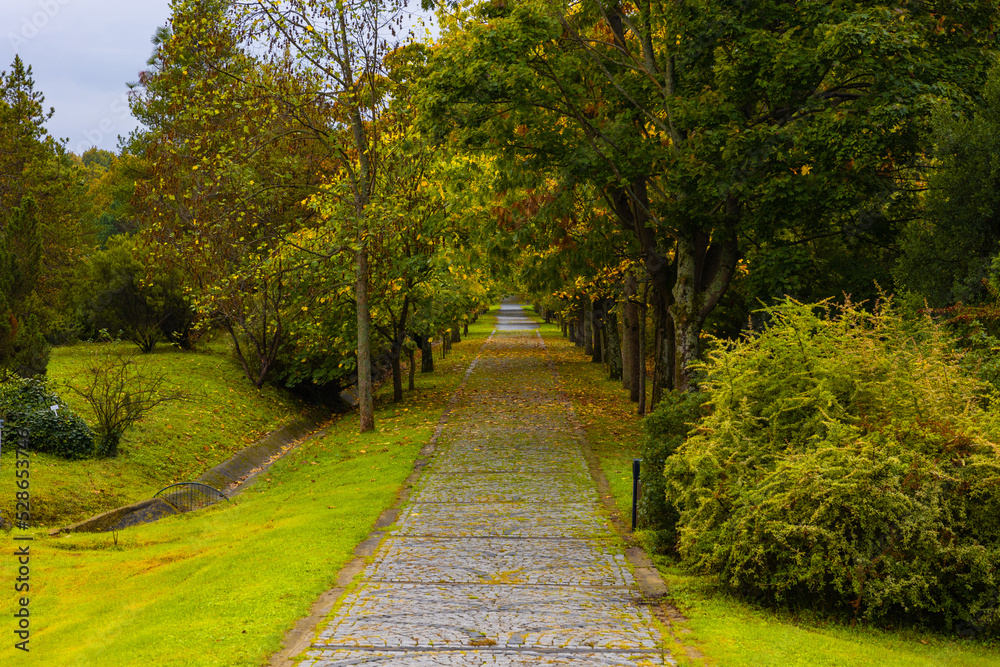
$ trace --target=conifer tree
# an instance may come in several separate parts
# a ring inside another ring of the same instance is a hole
[[[38,278],[42,249],[34,200],[26,196],[21,207],[14,209],[9,216],[0,215],[1,230],[0,235],[0,380],[14,373],[23,377],[44,374],[48,359],[48,347],[41,333],[37,316],[31,310],[35,299],[34,290]]]

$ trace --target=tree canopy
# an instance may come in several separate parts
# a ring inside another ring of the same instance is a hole
[[[224,330],[249,381],[280,384],[321,396],[358,383],[363,431],[372,428],[370,391],[379,367],[391,369],[397,401],[403,395],[400,360],[419,349],[429,371],[432,345],[456,334],[497,290],[524,294],[627,388],[642,412],[671,390],[696,390],[706,332],[729,339],[762,322],[756,307],[787,296],[814,301],[846,293],[859,302],[899,288],[934,307],[994,299],[987,284],[998,249],[992,223],[995,79],[986,80],[995,52],[996,3],[971,0],[936,6],[904,0],[873,6],[869,3],[679,2],[669,5],[539,0],[442,3],[436,7],[441,36],[419,40],[404,25],[404,4],[372,0],[337,6],[301,1],[174,0],[170,21],[153,35],[154,53],[131,90],[132,110],[143,124],[118,154],[95,149],[71,156],[44,131],[49,112],[20,58],[3,75],[0,176],[2,228],[24,231],[6,235],[6,345],[34,348],[34,373],[44,368],[44,345],[107,326],[127,331],[149,350],[155,337],[190,347],[201,331]],[[646,362],[652,362],[652,404],[646,406]]]
[[[740,256],[750,250],[796,245],[831,236],[877,236],[906,210],[924,148],[920,141],[930,108],[942,99],[974,95],[987,67],[995,7],[989,2],[953,3],[945,15],[926,5],[903,1],[875,7],[863,2],[811,5],[764,2],[740,5],[692,2],[628,5],[585,2],[571,5],[536,0],[516,3],[480,3],[442,12],[445,33],[433,56],[422,99],[426,127],[468,149],[491,153],[503,175],[494,185],[501,193],[519,185],[554,193],[588,183],[624,231],[632,235],[653,287],[662,330],[664,383],[683,389],[691,386],[702,326],[730,285]]]

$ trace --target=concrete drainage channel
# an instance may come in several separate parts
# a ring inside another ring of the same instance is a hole
[[[193,487],[204,486],[222,493],[212,501],[231,497],[243,489],[274,462],[303,441],[315,435],[329,416],[321,414],[315,414],[300,419],[271,433],[261,440],[238,452],[235,456],[204,473],[194,481]],[[161,518],[206,506],[212,502],[192,503],[176,502],[176,498],[168,493],[163,496],[147,499],[94,516],[72,525],[51,531],[51,535],[74,532],[103,532],[155,521]],[[205,490],[202,494],[211,499],[213,494]],[[181,491],[173,491],[174,496]]]
[[[207,486],[218,492],[227,499],[238,493],[255,480],[257,476],[268,469],[272,463],[309,438],[324,434],[318,429],[331,418],[331,413],[315,412],[274,431],[261,440],[242,450],[228,460],[216,466],[188,484]],[[155,521],[164,517],[203,507],[213,503],[197,503],[193,505],[169,501],[175,499],[168,495],[144,500],[94,516],[72,525],[50,531],[50,535],[74,532],[104,532]],[[358,401],[355,387],[349,387],[339,393],[339,400],[343,413],[357,407]],[[383,358],[375,366],[379,371],[375,383],[377,388],[392,372]],[[213,494],[209,493],[204,494],[210,498]]]

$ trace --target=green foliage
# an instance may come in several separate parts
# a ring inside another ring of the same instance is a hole
[[[117,345],[94,349],[90,362],[83,368],[77,382],[67,386],[87,402],[96,418],[97,442],[96,453],[103,457],[114,457],[118,455],[121,438],[124,433],[162,403],[183,398],[181,392],[165,390],[165,374],[153,371],[137,359],[135,353],[126,353]]]
[[[44,156],[46,132],[44,126],[55,111],[44,109],[44,96],[34,89],[31,67],[27,65],[16,55],[9,71],[0,71],[0,211],[7,211],[20,206],[30,184],[23,176],[26,170],[32,162]]]
[[[523,187],[551,196],[584,186],[593,190],[588,204],[603,200],[610,217],[634,239],[661,305],[668,303],[674,326],[675,389],[692,386],[701,328],[726,291],[740,256],[759,253],[764,274],[751,297],[796,289],[838,290],[871,283],[870,266],[884,263],[900,220],[909,217],[922,176],[914,167],[927,152],[923,144],[930,107],[941,98],[964,99],[981,87],[994,45],[997,4],[978,0],[952,3],[946,16],[936,7],[900,0],[877,5],[855,0],[833,3],[681,1],[640,6],[585,1],[569,5],[545,0],[529,0],[502,6],[468,3],[442,16],[442,37],[418,96],[419,124],[454,143],[490,155],[498,176],[492,185],[499,196]],[[784,270],[781,254],[849,283],[821,279],[815,287]],[[503,230],[513,237],[546,237],[516,218]],[[629,248],[612,237],[602,241],[624,256]],[[585,230],[596,240],[604,224]]]
[[[651,530],[654,545],[657,551],[675,551],[677,539],[676,524],[679,516],[675,507],[667,502],[663,471],[667,458],[675,452],[698,419],[708,396],[701,392],[684,392],[672,391],[666,393],[654,411],[643,420],[644,437],[641,455],[640,480],[642,495],[638,506],[640,527]]]
[[[137,181],[148,177],[148,165],[139,157],[123,152],[120,156],[103,150],[92,148],[80,157],[81,170],[87,189],[86,197],[89,207],[83,223],[93,231],[95,245],[103,249],[110,238],[122,234],[133,234],[138,231],[138,222],[144,218],[142,210],[132,206]]]
[[[33,199],[26,197],[21,207],[15,208],[9,216],[0,212],[0,378],[12,373],[27,377],[44,374],[48,359],[48,347],[43,338],[37,317],[34,312],[37,301],[35,293],[41,262],[42,248],[36,216],[36,207]]]
[[[928,181],[929,190],[922,216],[907,225],[901,238],[903,251],[895,270],[897,282],[923,295],[932,307],[944,307],[959,301],[966,303],[980,303],[989,298],[986,282],[992,272],[991,261],[1000,251],[1000,165],[996,157],[1000,154],[1000,67],[994,67],[991,71],[980,102],[967,115],[956,105],[943,103],[936,108],[933,118],[936,166]]]
[[[91,226],[84,222],[88,206],[81,163],[66,152],[63,145],[47,134],[44,125],[54,111],[44,109],[44,96],[35,89],[30,67],[16,56],[9,71],[0,72],[0,236],[6,235],[6,244],[20,266],[22,283],[27,286],[26,293],[1,307],[1,317],[22,340],[12,344],[21,360],[6,368],[27,375],[44,373],[47,358],[43,338],[51,342],[66,338],[71,322],[68,298],[76,269],[93,236]],[[12,345],[6,332],[0,332],[0,345]],[[0,285],[0,293],[7,291],[7,285]],[[19,210],[23,220],[19,223],[16,219]],[[11,228],[21,224],[20,232]]]
[[[950,307],[926,311],[934,317],[942,320],[955,340],[955,346],[961,353],[960,363],[967,373],[975,377],[992,388],[989,397],[989,403],[994,406],[1000,397],[1000,325],[1000,307],[996,303],[971,306],[960,303]],[[912,303],[912,293],[908,297]]]
[[[151,352],[162,337],[189,349],[194,316],[184,298],[181,271],[175,267],[160,269],[146,267],[150,254],[144,246],[134,238],[121,235],[109,239],[106,249],[92,254],[87,266],[87,280],[80,288],[86,291],[82,298],[81,313],[84,329],[92,338],[97,331],[121,332],[124,338],[134,343],[144,352]]]
[[[321,172],[320,155],[301,136],[302,125],[329,127],[328,109],[311,90],[316,81],[290,73],[285,63],[269,66],[244,43],[224,2],[173,2],[169,28],[157,33],[151,67],[133,98],[133,111],[148,129],[133,135],[129,148],[140,168],[131,205],[143,218],[145,237],[155,241],[156,267],[173,266],[190,278],[192,308],[205,320],[228,331],[247,377],[259,388],[267,380],[285,333],[285,287],[297,267],[289,267],[280,257],[287,234],[299,229],[308,215],[299,203],[316,187]]]
[[[52,392],[44,381],[35,378],[27,379],[13,377],[0,384],[0,418],[4,419],[2,439],[9,445],[19,440],[18,430],[27,429],[30,451],[47,453],[70,459],[89,457],[93,452],[93,434],[83,419],[72,412],[61,399]],[[51,410],[52,405],[58,406],[56,413]]]
[[[756,600],[789,605],[806,604],[877,622],[918,621],[954,629],[974,628],[993,633],[1000,631],[1000,459],[997,418],[981,408],[985,385],[963,372],[944,329],[928,319],[907,323],[885,303],[870,314],[855,306],[805,305],[789,300],[764,312],[772,324],[764,331],[713,351],[704,367],[711,411],[666,464],[667,500],[679,508],[679,550],[688,567],[717,576],[722,585]]]

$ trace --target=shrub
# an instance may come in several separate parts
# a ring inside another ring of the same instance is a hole
[[[666,464],[667,499],[678,507],[679,552],[690,567],[716,575],[724,586],[761,602],[821,607],[880,622],[918,621],[954,629],[969,627],[997,634],[1000,626],[1000,456],[996,418],[981,408],[986,385],[963,372],[944,331],[928,319],[906,324],[887,304],[869,314],[855,307],[807,306],[789,300],[768,310],[769,329],[714,351],[705,365],[710,412]]]
[[[151,352],[162,337],[184,348],[190,348],[195,315],[183,297],[183,278],[178,270],[167,267],[155,267],[152,250],[133,237],[119,235],[109,239],[106,250],[96,251],[88,261],[87,279],[80,289],[86,291],[79,298],[84,331],[91,333],[104,329],[121,334],[124,338],[137,345],[142,352]]]
[[[703,392],[668,392],[654,410],[643,420],[644,438],[641,455],[640,482],[642,493],[638,506],[639,527],[649,530],[656,552],[672,552],[676,550],[678,513],[675,507],[667,501],[663,471],[666,460],[680,445],[699,417],[702,408],[707,398]]]
[[[103,457],[116,457],[122,434],[143,418],[154,408],[163,403],[184,398],[180,392],[165,390],[165,375],[152,371],[136,358],[136,354],[123,351],[118,344],[107,344],[96,349],[90,361],[75,379],[78,384],[68,387],[90,405],[95,415],[97,424],[96,453]]]
[[[78,459],[93,455],[93,434],[85,422],[71,411],[47,386],[44,381],[37,379],[23,379],[15,376],[0,384],[0,418],[4,419],[3,432],[3,441],[14,442],[20,439],[17,434],[19,429],[27,429],[29,434],[29,447],[31,451],[48,453],[70,459]],[[49,407],[53,405],[60,406],[56,414]]]

